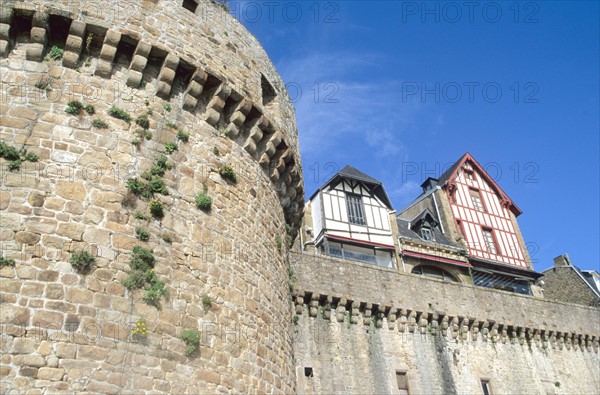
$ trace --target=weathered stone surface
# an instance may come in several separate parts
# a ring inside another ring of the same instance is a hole
[[[21,231],[22,232],[17,232],[15,235],[15,240],[19,243],[30,245],[33,245],[39,242],[40,238],[40,235],[36,233]]]
[[[72,200],[80,202],[84,201],[86,196],[86,192],[84,187],[81,182],[59,181],[58,180],[55,190],[58,195],[68,200]]]
[[[10,202],[11,197],[9,193],[4,191],[0,191],[0,210],[5,210],[8,206]]]
[[[65,370],[62,368],[43,367],[38,370],[38,379],[44,380],[59,381],[61,380],[64,375]]]

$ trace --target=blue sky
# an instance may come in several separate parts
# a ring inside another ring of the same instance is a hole
[[[347,163],[382,181],[396,209],[402,208],[419,193],[419,184],[428,176],[436,176],[465,152],[472,153],[523,211],[518,221],[538,272],[551,266],[553,257],[566,252],[580,269],[599,269],[599,150],[600,119],[599,2],[513,2],[311,1],[230,1],[230,11],[260,40],[285,81],[296,110],[307,196]]]

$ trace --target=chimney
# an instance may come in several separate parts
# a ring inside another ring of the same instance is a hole
[[[430,177],[428,177],[421,185],[422,188],[424,192],[426,192],[438,185],[438,179]]]
[[[554,265],[555,267],[562,266],[570,266],[571,264],[570,260],[567,254],[566,253],[564,254],[554,258]]]

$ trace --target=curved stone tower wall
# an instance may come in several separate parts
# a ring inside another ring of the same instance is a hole
[[[0,17],[0,140],[39,156],[38,162],[23,161],[19,170],[7,171],[8,161],[1,160],[0,238],[3,256],[16,262],[0,270],[1,333],[0,388],[2,393],[33,388],[50,391],[209,393],[291,393],[295,387],[290,329],[291,309],[285,248],[287,237],[294,237],[303,204],[302,178],[294,114],[282,81],[261,46],[249,32],[214,3],[201,2],[193,13],[178,1],[157,0],[92,2],[50,1],[28,2],[3,1]],[[154,250],[156,275],[165,283],[170,296],[161,300],[159,309],[143,302],[143,290],[129,291],[122,284],[131,271],[129,263],[134,245]],[[152,199],[137,198],[127,191],[127,179],[142,176],[163,153],[174,166],[163,175],[169,195],[158,194]],[[75,251],[86,250],[95,255],[95,267],[87,274],[76,273],[69,262]],[[181,335],[184,329],[198,329],[201,335],[199,351],[187,357]],[[96,114],[70,115],[64,111],[71,100],[93,105]],[[212,199],[211,211],[197,209],[194,197],[205,190]],[[142,319],[148,324],[147,339],[131,337],[132,326]],[[151,218],[149,199],[164,203],[164,218]],[[237,175],[237,183],[227,182],[217,171],[227,163]],[[133,118],[129,123],[107,114],[113,104]],[[54,45],[65,50],[62,59],[46,60]],[[149,231],[149,241],[136,239],[136,226]],[[150,123],[146,131],[135,120],[146,115]],[[189,133],[189,143],[177,139],[178,131]],[[168,154],[165,147],[174,142],[178,149]],[[107,128],[100,128],[94,118],[106,122]]]

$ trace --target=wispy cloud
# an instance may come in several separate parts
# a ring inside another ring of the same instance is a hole
[[[412,122],[413,114],[420,110],[416,104],[401,103],[399,89],[400,81],[378,80],[374,71],[381,60],[376,56],[363,53],[313,53],[299,59],[293,59],[278,66],[293,97],[297,92],[295,104],[302,151],[306,154],[317,155],[324,152],[331,154],[337,149],[356,147],[368,147],[372,156],[386,157],[400,154],[404,148],[401,142],[402,133]]]

